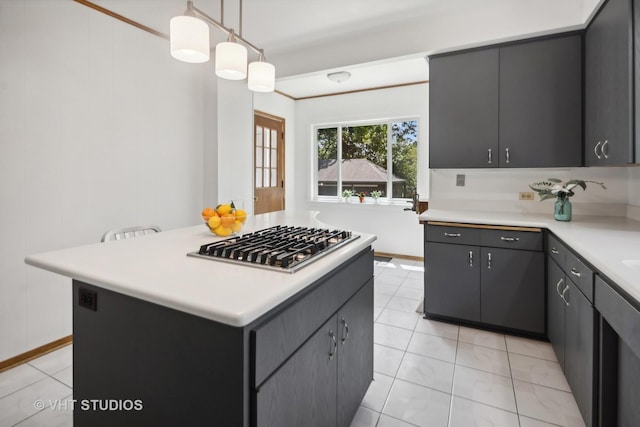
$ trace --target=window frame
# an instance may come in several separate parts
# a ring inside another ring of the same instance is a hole
[[[421,131],[420,118],[415,116],[360,120],[354,121],[345,121],[312,125],[312,142],[311,146],[313,163],[312,171],[311,194],[311,200],[317,202],[342,202],[342,168],[338,168],[337,194],[335,196],[321,195],[318,194],[318,130],[337,128],[337,147],[336,151],[338,163],[342,158],[342,128],[346,127],[350,127],[374,125],[387,125],[387,165],[391,165],[387,169],[387,183],[385,196],[378,199],[381,204],[396,205],[406,205],[406,201],[412,201],[412,198],[395,198],[388,196],[393,194],[392,184],[393,164],[393,131],[392,127],[393,123],[415,121],[417,126],[416,147],[417,150],[420,143],[420,135]],[[420,164],[416,164],[416,180],[418,179]]]

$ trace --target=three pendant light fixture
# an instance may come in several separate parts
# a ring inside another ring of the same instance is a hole
[[[275,88],[275,66],[265,61],[264,52],[235,33],[233,29],[228,28],[213,19],[194,6],[192,1],[187,1],[187,9],[184,15],[172,18],[170,22],[170,41],[171,55],[178,60],[191,63],[201,63],[208,62],[210,58],[210,42],[209,23],[228,35],[227,41],[217,44],[215,51],[215,74],[222,78],[232,80],[242,80],[248,77],[248,88],[253,91],[260,92],[272,92]],[[245,45],[258,54],[258,60],[247,65],[248,59],[248,52]],[[224,0],[222,0],[222,15],[224,11]],[[242,19],[242,6],[240,6],[240,19]]]

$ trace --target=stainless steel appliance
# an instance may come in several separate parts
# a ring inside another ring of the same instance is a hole
[[[280,225],[202,245],[198,251],[189,253],[186,255],[197,257],[234,263],[292,273],[347,243],[361,237],[350,231]]]

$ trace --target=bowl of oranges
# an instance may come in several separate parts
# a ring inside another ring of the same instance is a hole
[[[234,234],[238,234],[242,229],[247,217],[247,213],[241,209],[237,209],[232,201],[225,204],[219,204],[216,208],[206,207],[201,214],[205,224],[211,232],[219,236],[225,237]]]

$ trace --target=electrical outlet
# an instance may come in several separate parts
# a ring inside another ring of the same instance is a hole
[[[531,201],[534,200],[534,193],[532,192],[519,192],[519,200],[527,200]]]
[[[79,300],[78,302],[79,306],[87,308],[94,311],[97,311],[97,292],[84,288],[79,288]]]
[[[456,177],[456,186],[465,186],[465,175],[463,174],[457,174]]]

